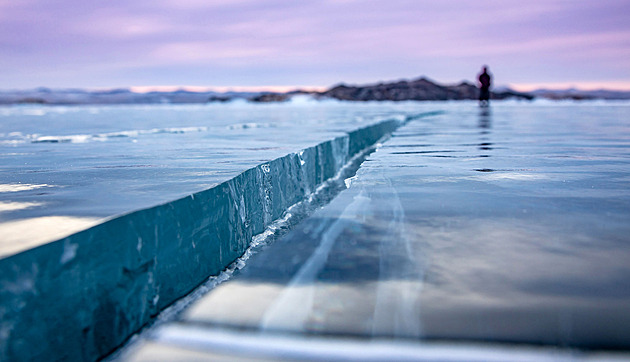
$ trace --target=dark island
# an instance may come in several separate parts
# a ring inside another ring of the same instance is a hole
[[[458,100],[473,100],[478,99],[478,90],[476,86],[467,82],[462,82],[456,85],[441,85],[423,77],[415,80],[409,81],[404,80],[391,83],[380,83],[372,85],[357,86],[339,85],[319,94],[320,97],[351,101],[435,101]],[[513,98],[520,99],[531,100],[535,97],[529,94],[517,92],[510,90],[499,92],[491,92],[491,99],[502,99]]]

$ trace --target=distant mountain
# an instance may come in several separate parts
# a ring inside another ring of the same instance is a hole
[[[185,90],[179,90],[171,92],[154,92],[142,93],[134,92],[128,89],[117,89],[102,91],[92,91],[77,89],[60,89],[54,90],[46,88],[39,88],[31,90],[0,91],[0,104],[45,104],[64,105],[87,104],[152,104],[167,103],[171,104],[188,103],[205,103],[213,101],[225,101],[237,98],[250,98],[258,95],[260,93],[238,92],[228,92],[224,93],[212,92],[193,92]]]
[[[355,86],[350,86],[343,84],[334,87],[320,94],[319,96],[341,100],[360,101],[406,101],[410,100],[423,101],[431,100],[435,101],[442,100],[471,100],[478,99],[478,90],[476,86],[470,83],[465,82],[455,85],[441,85],[424,77],[409,81],[403,80],[391,83],[380,83],[371,85]],[[500,92],[491,92],[491,99],[499,99],[514,98],[531,100],[535,97],[525,93],[521,93],[510,90]]]
[[[531,94],[544,98],[556,100],[562,100],[566,99],[579,100],[600,99],[611,100],[626,100],[630,99],[630,91],[617,91],[601,89],[602,90],[581,90],[573,88],[561,90],[539,89],[531,92]]]
[[[318,99],[334,99],[346,101],[433,101],[456,100],[477,100],[479,91],[475,85],[465,81],[455,85],[442,85],[424,77],[409,81],[404,80],[363,85],[352,85],[340,84],[322,92],[314,92],[299,90],[285,93],[265,92],[191,92],[183,89],[171,92],[160,92],[138,93],[125,88],[102,91],[91,91],[79,89],[59,89],[39,88],[28,90],[0,91],[0,104],[148,104],[167,103],[171,104],[188,103],[228,102],[238,98],[257,103],[289,101],[295,95],[306,94]],[[506,99],[510,98],[528,100],[539,97],[557,100],[566,99],[582,100],[593,99],[630,99],[630,92],[605,90],[585,91],[575,89],[559,90],[540,89],[529,93],[517,92],[506,87],[497,87],[491,93],[491,99]]]

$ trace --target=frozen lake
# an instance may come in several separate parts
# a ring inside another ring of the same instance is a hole
[[[629,349],[630,315],[630,104],[613,102],[551,103],[494,102],[490,108],[479,108],[474,102],[434,103],[299,103],[258,105],[70,107],[8,107],[0,109],[0,157],[3,161],[0,177],[0,206],[1,254],[10,254],[30,244],[31,236],[40,236],[39,243],[51,240],[52,230],[40,220],[83,221],[74,231],[108,217],[163,203],[210,187],[235,176],[246,169],[384,119],[402,119],[428,111],[442,112],[407,122],[371,154],[335,199],[247,260],[234,275],[199,298],[170,322],[145,336],[133,359],[178,358],[186,351],[233,353],[286,353],[295,358],[349,358],[334,353],[335,343],[319,345],[318,350],[286,350],[287,339],[324,336],[409,342],[428,341],[505,342],[589,349]],[[241,337],[250,344],[230,344]]]
[[[249,259],[230,279],[218,285],[182,312],[174,322],[147,333],[131,355],[134,361],[161,358],[248,356],[325,359],[344,358],[430,360],[463,354],[474,360],[531,359],[577,359],[578,355],[551,350],[529,356],[527,350],[486,349],[477,345],[406,344],[414,340],[467,343],[496,342],[601,350],[628,350],[630,343],[626,332],[630,326],[630,134],[628,104],[498,104],[486,109],[470,104],[437,104],[445,113],[415,120],[397,130],[361,167],[345,191],[290,232]],[[389,341],[383,345],[361,344],[356,340]]]
[[[105,218],[171,201],[211,187],[257,165],[333,138],[355,129],[383,119],[403,117],[432,107],[415,104],[349,104],[300,100],[287,104],[256,105],[244,103],[200,105],[72,106],[17,106],[0,108],[0,232],[0,256],[13,253],[66,235],[97,223]]]

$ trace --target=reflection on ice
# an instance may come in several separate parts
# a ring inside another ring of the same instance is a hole
[[[566,233],[561,233],[553,220],[535,222],[511,218],[477,219],[444,217],[429,219],[430,226],[417,225],[413,230],[417,237],[432,241],[424,245],[431,259],[423,290],[421,315],[426,329],[432,336],[484,340],[516,341],[562,345],[585,345],[596,346],[627,345],[623,331],[630,322],[630,311],[627,307],[627,301],[630,297],[629,266],[630,251],[624,243],[602,242],[598,232],[586,233],[573,225],[568,227]]]
[[[13,211],[22,210],[35,207],[42,206],[45,204],[41,202],[12,202],[0,201],[0,212]]]
[[[492,127],[492,108],[490,107],[480,107],[479,112],[479,116],[478,127],[484,129],[488,129]]]
[[[18,252],[23,251],[50,241],[56,240],[98,224],[102,220],[98,218],[61,216],[49,216],[20,220],[8,221],[0,223],[0,251],[0,257],[14,254]]]
[[[367,209],[368,198],[358,195],[353,201],[343,212],[336,221],[329,225],[321,235],[321,242],[315,250],[293,277],[278,299],[264,315],[261,324],[263,329],[274,328],[296,330],[301,330],[304,326],[313,306],[313,302],[315,290],[314,283],[326,263],[332,248],[337,239],[347,224],[347,220],[356,218],[359,214]]]
[[[461,179],[467,179],[474,180],[476,179],[485,181],[508,180],[528,181],[545,180],[550,178],[546,175],[542,174],[526,173],[518,171],[508,170],[479,169],[474,170],[482,173],[482,175],[470,176]]]
[[[133,362],[164,360],[168,361],[177,360],[277,360],[342,361],[457,361],[480,362],[528,362],[532,361],[547,362],[591,360],[587,357],[581,359],[576,357],[576,353],[554,349],[476,344],[457,344],[445,342],[421,343],[411,340],[380,339],[367,342],[359,339],[338,337],[334,338],[260,334],[237,331],[209,329],[202,326],[177,324],[166,327],[155,333],[154,341],[142,343],[142,348],[129,360]],[[624,360],[613,355],[600,355],[601,360],[612,361]]]
[[[16,184],[0,184],[0,193],[9,192],[16,192],[33,190],[41,188],[52,187],[51,185],[43,184],[34,184],[18,183]]]

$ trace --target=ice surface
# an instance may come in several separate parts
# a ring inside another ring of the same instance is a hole
[[[165,307],[212,274],[219,276],[207,293],[178,319],[182,334],[162,340],[175,346],[203,348],[226,339],[212,327],[227,328],[226,332],[273,339],[281,331],[288,339],[316,335],[402,340],[413,343],[435,339],[544,344],[563,347],[628,349],[628,247],[630,200],[628,151],[630,142],[627,104],[496,103],[484,110],[471,103],[233,105],[182,107],[3,108],[2,136],[9,142],[3,145],[2,202],[13,207],[0,214],[2,223],[49,217],[104,217],[128,213],[64,240],[4,259],[2,270],[2,336],[23,336],[52,343],[55,356],[74,358],[104,354]],[[404,120],[427,109],[444,109],[444,114],[413,120],[380,146],[347,185],[340,177],[339,185],[350,186],[328,205],[296,226],[289,221],[297,213],[286,209],[322,186],[353,153],[376,141],[390,126],[352,131],[384,119]],[[60,130],[70,123],[77,126],[65,135],[95,135],[144,130],[194,127],[195,132],[155,132],[82,143],[46,143],[12,142],[28,134],[64,136]],[[253,241],[260,242],[285,227],[284,235],[249,258],[239,259]],[[9,343],[0,348],[5,355],[28,352],[41,357],[46,353],[21,343]],[[41,312],[53,310],[55,316],[72,316],[45,324],[49,329],[32,329],[42,320],[56,320]],[[131,117],[124,128],[107,121],[114,115]],[[227,354],[239,345],[220,342]],[[174,272],[183,266],[190,267],[184,278]],[[201,334],[191,330],[190,325],[205,325]],[[60,305],[47,302],[52,299],[77,302]],[[226,265],[236,260],[233,270],[220,274]],[[326,353],[336,347],[314,343]]]
[[[49,106],[0,106],[0,161],[2,165],[0,176],[0,202],[5,206],[0,213],[0,223],[47,217],[105,218],[171,201],[211,187],[229,179],[254,166],[336,137],[362,126],[387,118],[401,118],[427,108],[411,105],[346,105],[333,102],[320,104],[299,102],[277,105],[225,104],[202,105],[100,106],[53,107]],[[12,240],[19,239],[18,231],[12,233]],[[53,240],[44,234],[38,240]],[[16,203],[34,206],[18,208]]]
[[[485,110],[471,105],[454,105],[443,114],[414,121],[400,128],[367,159],[349,186],[331,202],[260,253],[252,256],[238,273],[189,307],[175,325],[183,327],[177,341],[160,333],[174,325],[157,330],[149,340],[190,347],[200,351],[217,351],[215,333],[225,332],[265,338],[352,337],[360,342],[388,340],[420,341],[418,347],[435,340],[553,346],[589,350],[630,348],[626,331],[630,325],[629,243],[630,197],[630,150],[629,105],[558,104],[496,104]],[[185,342],[198,338],[196,331],[186,331],[187,326],[201,326],[208,339],[193,346]],[[327,351],[307,357],[325,360]],[[514,350],[514,359],[524,356],[521,348]],[[220,345],[229,356],[230,343]]]
[[[1,357],[9,359],[37,359],[52,355],[57,359],[93,359],[105,355],[150,320],[155,314],[186,294],[212,275],[218,275],[236,259],[238,268],[243,259],[237,261],[249,248],[254,236],[274,228],[274,221],[289,217],[293,206],[313,197],[309,190],[318,190],[344,168],[346,162],[399,126],[400,122],[394,119],[379,121],[296,152],[261,163],[216,186],[170,202],[114,217],[89,229],[0,260],[0,328],[7,333],[0,342]],[[10,236],[17,230],[10,221],[0,225]],[[26,277],[29,288],[14,289],[15,282]],[[32,227],[38,218],[31,217],[18,222]],[[47,321],[33,328],[33,318]]]

